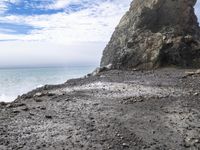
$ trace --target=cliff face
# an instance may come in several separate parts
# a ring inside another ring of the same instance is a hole
[[[150,69],[165,66],[174,65],[184,67],[200,67],[200,29],[198,23],[197,18],[194,12],[194,6],[197,0],[134,0],[131,4],[130,10],[124,15],[112,36],[110,41],[103,52],[103,56],[101,62],[101,67],[112,64],[112,68],[121,69],[137,68]]]

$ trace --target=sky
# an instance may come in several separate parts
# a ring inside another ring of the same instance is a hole
[[[0,67],[19,66],[37,66],[60,65],[95,65],[98,67],[103,50],[110,38],[116,26],[124,13],[128,10],[131,0],[0,0]],[[195,7],[196,13],[200,19],[200,0],[199,0]]]

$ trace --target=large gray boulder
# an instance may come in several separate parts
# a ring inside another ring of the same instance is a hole
[[[117,69],[130,69],[134,68],[151,69],[166,66],[171,66],[190,67],[195,68],[200,67],[200,30],[197,18],[194,12],[194,6],[197,0],[134,0],[131,4],[129,11],[124,15],[119,24],[116,28],[112,36],[110,41],[103,52],[103,56],[101,62],[101,67],[106,66],[112,63],[112,68]]]

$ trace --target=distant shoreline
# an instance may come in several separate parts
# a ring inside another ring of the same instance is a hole
[[[10,69],[36,69],[43,68],[41,69],[45,68],[43,69],[48,68],[65,68],[80,67],[94,67],[94,70],[97,66],[98,65],[92,66],[94,65],[89,66],[91,65],[80,66],[76,65],[78,66],[73,65],[75,66],[18,66],[4,67],[0,67],[0,70],[4,70],[5,68],[5,70]]]

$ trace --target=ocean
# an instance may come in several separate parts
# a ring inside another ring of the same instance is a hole
[[[66,82],[68,79],[82,77],[87,74],[92,72],[95,68],[96,67],[92,66],[87,67],[83,66],[85,67],[62,67],[58,68],[54,67],[50,68],[24,68],[18,69],[20,68],[14,69],[0,69],[0,102],[10,102],[16,99],[18,95],[21,95],[41,86],[48,84],[60,84]]]

